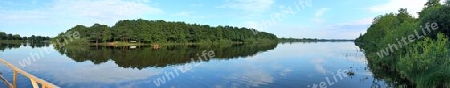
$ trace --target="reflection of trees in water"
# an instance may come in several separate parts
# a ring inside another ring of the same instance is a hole
[[[188,63],[192,62],[190,58],[195,58],[196,61],[199,56],[195,54],[201,54],[205,49],[206,51],[213,50],[215,53],[215,57],[211,59],[216,59],[225,60],[242,57],[244,58],[249,56],[253,56],[261,52],[274,49],[278,44],[240,44],[238,45],[202,45],[180,46],[164,46],[157,50],[155,50],[151,47],[147,46],[140,46],[136,48],[122,47],[115,47],[77,46],[68,46],[59,48],[55,48],[62,54],[64,54],[77,62],[91,61],[95,64],[98,64],[112,60],[121,67],[130,68],[136,68],[140,69],[148,67],[165,67],[171,65],[176,65],[181,64]]]
[[[398,87],[402,88],[406,87],[407,88],[414,87],[410,81],[403,77],[399,74],[399,70],[395,69],[395,67],[388,66],[381,62],[376,59],[368,59],[365,57],[370,57],[372,56],[368,56],[367,51],[361,50],[357,50],[358,53],[361,52],[363,53],[365,58],[363,59],[367,60],[367,67],[369,68],[364,68],[370,71],[373,75],[374,80],[372,80],[372,84],[371,88],[382,88],[387,87],[389,88],[394,87],[392,88]],[[382,84],[380,83],[386,83],[386,85]],[[355,57],[357,57],[356,55]]]
[[[369,61],[369,66],[370,70],[373,74],[373,77],[378,80],[382,80],[386,82],[387,86],[394,87],[405,86],[412,87],[411,83],[406,79],[400,76],[400,74],[394,69],[387,66],[383,66],[380,64],[371,63],[370,59]]]
[[[47,47],[51,45],[48,43],[10,43],[0,42],[0,51],[2,51],[6,49],[16,49],[21,47],[25,47],[29,46],[33,48]]]
[[[370,68],[369,70],[373,73],[373,77],[378,81],[380,80],[384,81],[387,85],[387,86],[392,87],[408,87],[406,88],[414,87],[411,82],[409,82],[406,78],[402,77],[396,69],[389,66],[384,66],[380,63],[374,62],[373,59],[368,59],[368,67]],[[378,86],[380,86],[379,84]]]

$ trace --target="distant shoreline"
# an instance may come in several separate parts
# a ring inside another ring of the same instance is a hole
[[[278,38],[279,42],[332,42],[347,41],[356,41],[353,39],[324,39],[308,38],[301,38],[303,39],[297,38],[279,38],[279,40]]]

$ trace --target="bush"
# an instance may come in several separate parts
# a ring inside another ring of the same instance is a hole
[[[450,87],[450,79],[447,79],[450,75],[445,73],[450,73],[449,67],[450,59],[449,61],[450,56],[447,54],[449,53],[448,46],[449,46],[448,39],[444,34],[440,33],[437,36],[437,40],[435,41],[430,38],[427,38],[423,41],[419,41],[407,48],[407,52],[400,60],[398,64],[399,69],[402,69],[400,73],[410,79],[413,83],[417,83],[417,87],[423,88],[430,87],[434,88],[438,87],[442,87],[448,85],[445,87]]]

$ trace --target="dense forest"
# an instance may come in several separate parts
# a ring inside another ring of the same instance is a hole
[[[253,29],[228,26],[220,26],[214,27],[206,25],[190,24],[182,22],[169,22],[161,20],[145,20],[139,19],[137,20],[122,20],[118,22],[114,25],[110,27],[106,25],[96,24],[89,27],[82,25],[78,25],[68,30],[64,33],[60,33],[54,40],[58,42],[63,42],[66,38],[65,34],[76,32],[80,34],[81,39],[76,40],[76,43],[92,43],[107,43],[116,42],[127,43],[131,42],[151,44],[164,43],[222,43],[226,42],[241,43],[270,42],[277,41],[277,37],[273,34],[264,32],[259,32]]]
[[[368,29],[366,33],[357,38],[355,43],[364,51],[369,62],[369,66],[377,79],[382,79],[387,82],[393,84],[391,85],[400,87],[435,88],[446,88],[450,87],[450,61],[450,48],[448,38],[450,35],[450,1],[447,0],[445,4],[441,4],[439,0],[428,0],[421,12],[418,12],[419,16],[415,17],[408,13],[406,9],[402,8],[396,13],[388,13],[374,18],[372,25]],[[387,74],[396,74],[398,77],[385,76]],[[432,28],[438,28],[433,30],[429,30]],[[377,74],[386,74],[382,76]]]
[[[0,32],[0,43],[1,41],[12,40],[17,40],[21,41],[36,42],[47,41],[51,39],[50,37],[44,36],[37,36],[33,35],[30,37],[21,37],[21,35],[17,34],[6,33],[4,32]]]

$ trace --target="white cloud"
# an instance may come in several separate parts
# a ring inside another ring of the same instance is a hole
[[[78,1],[70,1],[64,0],[62,1],[58,1],[54,4],[56,4],[52,9],[70,14],[77,14],[77,16],[85,17],[90,18],[96,18],[113,19],[117,19],[130,17],[142,15],[148,13],[161,13],[161,10],[157,8],[151,7],[147,5],[142,2],[122,1],[123,0],[104,0],[88,1],[84,0]]]
[[[325,12],[329,10],[328,8],[323,8],[319,9],[317,12],[316,10],[315,16],[318,17],[322,17]]]
[[[322,29],[326,29],[324,32],[323,36],[333,37],[336,38],[353,39],[354,39],[360,36],[360,34],[362,34],[366,32],[368,28],[372,23],[372,18],[368,17],[369,18],[364,18],[341,23],[340,24],[336,24],[324,26],[323,25]]]
[[[63,24],[68,25],[83,24],[91,24],[94,22],[107,24],[111,24],[118,20],[138,18],[144,15],[149,14],[158,14],[162,13],[162,10],[145,4],[148,0],[125,1],[121,0],[56,0],[41,8],[28,9],[22,10],[5,10],[4,13],[0,14],[0,23],[4,24],[13,25],[21,25],[25,24],[36,25],[48,25]]]
[[[223,5],[219,6],[219,8],[230,8],[235,9],[242,10],[253,13],[264,12],[270,8],[274,3],[274,1],[272,0],[229,0]]]
[[[192,12],[184,11],[174,14],[174,16],[181,16],[186,17],[190,17]]]
[[[315,12],[315,18],[312,20],[317,21],[315,22],[322,24],[320,23],[324,23],[325,19],[323,19],[323,15],[330,9],[328,8],[322,8],[318,10]]]
[[[336,39],[354,39],[358,37],[361,33],[365,33],[367,29],[370,25],[372,22],[372,18],[368,17],[369,18],[363,18],[355,20],[352,20],[345,22],[334,24],[324,24],[304,25],[297,25],[281,24],[271,27],[271,29],[284,29],[282,30],[267,30],[267,32],[277,34],[278,37],[284,37],[305,38],[315,38]],[[315,31],[310,31],[313,30]]]
[[[198,19],[195,21],[205,20],[205,16],[197,15],[195,15],[195,12],[191,11],[183,11],[173,14],[173,16],[178,16],[187,18],[191,18]]]
[[[346,23],[338,24],[341,25],[368,25],[372,24],[373,18],[371,17],[367,17],[369,18],[365,18],[357,20],[351,21]]]
[[[417,12],[420,12],[424,6],[424,4],[428,1],[426,0],[391,0],[387,2],[388,3],[372,6],[368,8],[371,12],[380,13],[399,12],[397,11],[401,8],[406,8],[408,9],[409,13],[416,17],[418,16]]]
[[[259,25],[261,24],[255,21],[246,21],[245,23],[244,21],[244,25],[239,25],[237,26],[241,26],[255,29],[259,31],[264,31],[265,29],[260,26]]]

